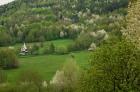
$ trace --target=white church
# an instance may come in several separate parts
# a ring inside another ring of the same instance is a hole
[[[25,43],[24,43],[22,47],[21,48],[20,55],[24,55],[28,54],[28,49]]]

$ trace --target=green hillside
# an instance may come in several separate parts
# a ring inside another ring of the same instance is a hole
[[[140,92],[140,47],[140,26],[140,0],[16,0],[12,2],[2,6],[0,6],[0,92]]]
[[[90,32],[94,32],[103,29],[105,29],[105,31],[110,32],[114,34],[119,28],[119,22],[123,20],[123,16],[127,14],[126,9],[128,2],[128,0],[104,0],[104,2],[102,2],[102,0],[69,0],[39,0],[15,0],[15,2],[0,7],[0,31],[1,29],[0,36],[0,46],[4,46],[23,42],[36,42],[53,40],[62,38],[63,39],[65,38],[76,39],[79,34],[83,31],[87,33]],[[63,32],[65,35],[62,37],[60,36],[60,32]],[[109,27],[106,27],[110,24],[110,25],[113,25]]]

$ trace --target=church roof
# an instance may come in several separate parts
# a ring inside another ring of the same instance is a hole
[[[27,51],[27,47],[25,43],[24,44],[21,49],[21,51],[24,51],[22,52]]]

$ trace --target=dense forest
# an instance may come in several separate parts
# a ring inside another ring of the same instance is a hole
[[[0,92],[140,92],[140,33],[139,29],[140,9],[140,0],[16,0],[8,4],[0,6]],[[55,70],[53,72],[52,70],[48,71],[47,68],[39,69],[35,70],[34,62],[30,62],[34,57],[38,60],[36,64],[39,66],[43,59],[46,61],[41,64],[40,68],[44,66],[48,62],[49,66],[45,66],[46,67],[56,68],[57,64],[61,63],[63,58],[66,58],[65,62]],[[12,71],[12,75],[19,75],[14,72],[20,72],[19,76],[11,84],[8,74]],[[17,45],[24,43],[23,48],[27,50],[27,55],[23,56],[19,56],[20,48],[22,52],[22,48]],[[44,80],[44,76],[40,75],[40,72],[52,74],[51,79]],[[31,66],[32,70],[22,70],[26,65],[26,63]],[[60,62],[55,62],[54,66],[52,66],[53,59]],[[89,58],[83,58],[88,54]],[[26,62],[20,62],[20,60],[25,60]],[[62,41],[62,43],[58,43],[57,41]],[[25,43],[28,43],[27,48]],[[79,53],[84,51],[84,54]],[[60,46],[65,44],[67,46]],[[78,54],[80,58],[77,59]],[[47,62],[46,57],[49,58]],[[88,64],[84,62],[87,60]],[[35,57],[41,57],[38,59]],[[19,68],[22,72],[18,70]],[[27,58],[31,58],[30,60]]]
[[[16,0],[16,1],[7,5],[3,6],[0,7],[0,31],[1,29],[0,38],[0,46],[5,46],[17,43],[26,42],[37,42],[56,39],[65,38],[76,39],[78,35],[82,32],[87,32],[85,33],[93,32],[104,29],[106,31],[112,33],[116,31],[120,28],[119,27],[120,21],[122,21],[123,16],[126,15],[126,8],[128,4],[128,0],[104,0],[102,3],[102,0],[50,0]],[[110,27],[106,26],[110,25]],[[61,37],[60,35],[61,32]]]

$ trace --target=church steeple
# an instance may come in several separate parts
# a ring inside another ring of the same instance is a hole
[[[25,41],[23,45],[21,48],[21,53],[19,54],[26,55],[27,52],[28,54],[28,49],[25,43]]]

